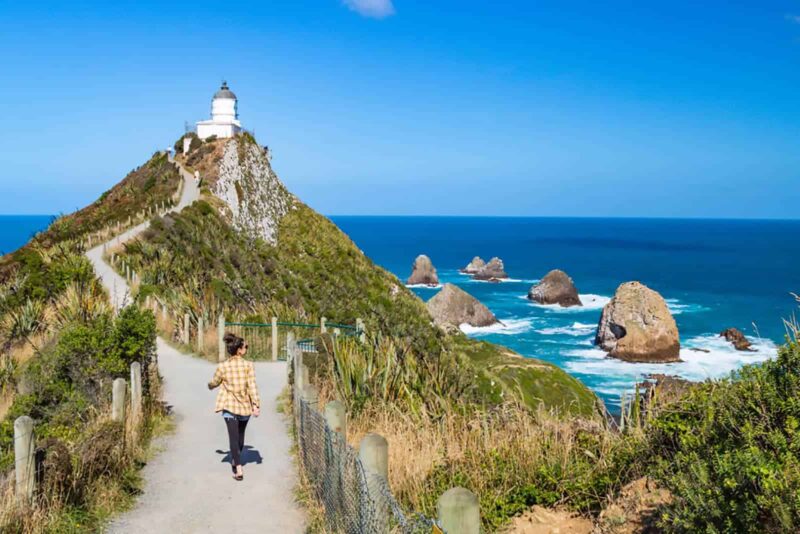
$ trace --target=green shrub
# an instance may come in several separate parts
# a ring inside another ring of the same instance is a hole
[[[800,524],[800,344],[793,341],[780,348],[778,358],[758,366],[745,367],[728,380],[707,383],[693,389],[686,399],[655,419],[651,430],[650,446],[654,474],[678,497],[673,505],[662,514],[664,528],[686,532],[798,532]]]

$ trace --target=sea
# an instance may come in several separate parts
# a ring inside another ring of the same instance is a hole
[[[554,363],[593,389],[613,412],[618,411],[621,393],[631,392],[647,375],[664,373],[696,381],[726,376],[742,366],[773,358],[788,334],[784,322],[799,310],[791,291],[800,293],[800,221],[754,220],[720,220],[473,217],[336,217],[332,218],[370,258],[405,281],[418,254],[427,254],[437,269],[441,283],[454,283],[487,305],[502,323],[484,328],[461,327],[470,336],[504,345],[523,355]],[[681,362],[666,364],[629,363],[612,358],[592,344],[601,312],[621,283],[637,280],[662,294],[677,322],[681,340]],[[562,269],[572,277],[584,306],[576,309],[533,303],[525,297],[531,286],[552,269]],[[494,256],[502,259],[510,278],[502,283],[480,282],[458,272],[476,255],[487,261]],[[741,329],[753,342],[754,352],[737,351],[718,334],[729,326]],[[411,287],[424,300],[430,299],[441,288]]]
[[[442,283],[454,283],[487,305],[502,323],[484,328],[461,327],[467,335],[504,345],[527,357],[539,358],[559,366],[594,390],[612,411],[618,410],[621,394],[629,392],[648,375],[663,373],[697,381],[725,376],[744,365],[762,362],[775,356],[787,333],[784,321],[793,318],[799,307],[791,293],[800,293],[800,221],[760,220],[538,218],[522,217],[439,217],[333,216],[333,221],[375,262],[405,281],[416,256],[424,253],[432,259]],[[676,320],[681,337],[681,362],[666,364],[627,363],[610,357],[592,344],[602,308],[622,282],[638,280],[663,295]],[[584,305],[578,309],[536,304],[526,298],[529,288],[551,269],[563,269],[573,278]],[[11,252],[49,224],[52,216],[0,216],[0,252]],[[503,260],[510,278],[500,283],[479,282],[458,272],[477,254],[487,261],[495,255]],[[737,351],[718,334],[727,327],[740,328],[753,342],[753,352]],[[411,287],[424,301],[433,297],[440,288]]]

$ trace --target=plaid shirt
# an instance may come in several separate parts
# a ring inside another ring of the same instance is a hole
[[[260,399],[255,379],[255,372],[253,363],[238,356],[233,356],[218,365],[214,376],[208,386],[210,390],[222,385],[216,400],[215,412],[226,410],[237,415],[251,415],[254,407],[260,407]]]

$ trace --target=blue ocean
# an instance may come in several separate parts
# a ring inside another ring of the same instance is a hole
[[[369,257],[404,280],[409,276],[415,256],[426,253],[437,268],[441,282],[453,282],[483,302],[502,321],[502,325],[465,329],[468,335],[505,345],[525,356],[540,358],[558,365],[593,389],[613,412],[619,405],[619,397],[650,373],[665,373],[696,380],[723,376],[745,364],[759,362],[774,356],[786,333],[783,321],[798,310],[791,292],[800,292],[800,221],[548,218],[398,217],[339,217],[332,218]],[[682,343],[681,362],[669,364],[636,364],[613,359],[592,345],[602,307],[610,300],[619,284],[637,279],[664,296],[677,322]],[[578,309],[539,305],[526,300],[527,290],[553,268],[563,269],[574,279],[584,306]],[[457,272],[477,255],[487,261],[495,255],[503,260],[510,280],[500,283],[479,282]],[[718,334],[727,327],[737,327],[754,341],[755,352],[738,352]],[[426,301],[439,289],[414,287],[414,291]]]
[[[0,215],[0,255],[6,254],[14,251],[23,245],[37,232],[45,229],[53,219],[53,216],[47,215]]]
[[[369,257],[404,280],[409,276],[414,258],[421,252],[431,257],[442,281],[457,284],[487,305],[503,323],[492,327],[467,329],[466,334],[508,346],[523,355],[550,361],[582,380],[614,410],[619,404],[619,397],[650,373],[667,373],[695,380],[723,376],[743,365],[773,357],[786,335],[783,320],[795,315],[798,306],[790,293],[800,291],[800,221],[547,218],[403,217],[336,217],[331,217]],[[591,344],[600,313],[620,283],[637,280],[660,292],[667,301],[680,329],[682,362],[669,364],[634,364],[610,358]],[[580,309],[538,305],[525,299],[528,290],[540,277],[556,267],[571,275],[585,304]],[[0,251],[9,252],[24,244],[35,231],[46,228],[51,216],[0,216]],[[487,260],[496,255],[504,261],[510,280],[499,283],[478,282],[457,272],[477,254]],[[737,327],[754,341],[755,352],[739,352],[717,335],[727,327]],[[439,288],[413,288],[424,301],[432,297]]]

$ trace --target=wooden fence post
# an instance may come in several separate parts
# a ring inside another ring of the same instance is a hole
[[[277,317],[272,317],[271,322],[271,359],[276,362],[278,358],[278,346],[279,348],[278,339],[278,323]]]
[[[327,331],[326,322],[327,324],[327,319],[324,317],[322,317],[320,321],[321,334],[322,333],[326,333]]]
[[[202,353],[204,346],[204,321],[202,316],[197,317],[197,349],[198,353]]]
[[[141,417],[142,409],[142,373],[141,364],[138,362],[133,362],[130,367],[131,401],[131,415],[135,425],[137,425]]]
[[[480,534],[480,515],[479,500],[475,494],[465,488],[457,487],[449,490],[440,497],[437,504],[439,525],[447,532],[463,534]]]
[[[389,513],[388,504],[381,487],[385,485],[388,489],[388,442],[384,437],[374,433],[370,433],[363,437],[359,445],[359,457],[365,473],[367,489],[370,497],[369,501],[361,504],[361,506],[368,506],[370,502],[375,506],[375,532],[389,533]],[[362,514],[364,518],[369,514]]]
[[[182,341],[184,345],[190,345],[190,314],[185,312],[184,317],[184,322],[182,336]]]
[[[334,400],[327,403],[324,410],[326,422],[329,428],[333,431],[341,434],[343,438],[346,436],[346,413],[344,404],[338,400]]]
[[[226,357],[226,349],[224,341],[225,329],[225,317],[223,313],[220,313],[218,317],[217,333],[218,349],[218,361],[225,361]]]
[[[127,390],[127,384],[124,378],[118,378],[113,381],[112,390],[112,421],[124,422],[125,418],[125,405]]]
[[[14,438],[16,493],[16,500],[19,505],[27,505],[32,501],[35,483],[34,434],[34,426],[33,419],[27,416],[20,416],[14,422]]]
[[[356,326],[358,334],[358,337],[361,342],[364,342],[366,339],[365,330],[365,326],[363,321],[361,318],[357,318],[356,322]]]

